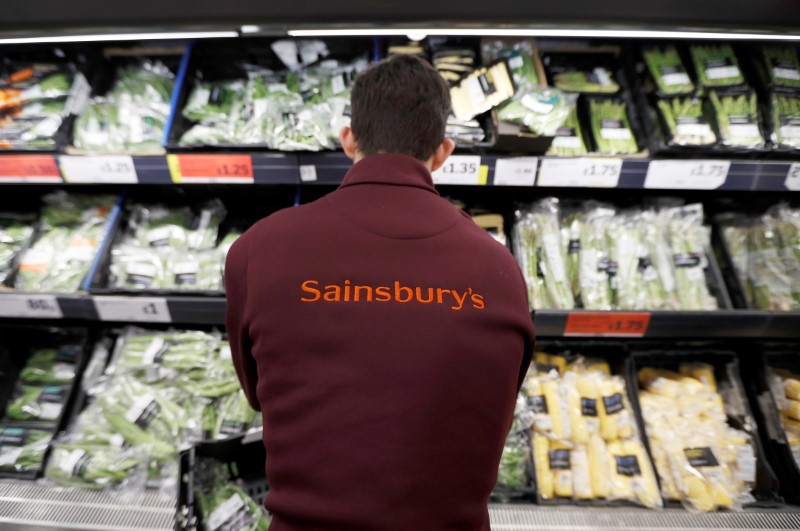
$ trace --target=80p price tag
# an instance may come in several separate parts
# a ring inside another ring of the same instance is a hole
[[[644,188],[667,189],[683,189],[710,190],[718,188],[725,183],[730,167],[731,161],[719,160],[658,160],[650,162],[644,184]]]
[[[35,318],[50,319],[58,319],[63,318],[63,314],[56,298],[54,295],[41,294],[2,294],[0,297],[0,316],[5,317]]]
[[[516,158],[510,158],[498,159],[495,164],[494,185],[525,186],[534,186],[538,163],[538,157],[518,157]]]
[[[588,187],[613,188],[617,186],[622,168],[622,160],[614,158],[575,158],[573,159],[544,159],[541,164],[537,185],[544,187]]]
[[[466,155],[453,155],[448,158],[442,167],[432,174],[433,180],[435,184],[474,185],[480,184],[480,156]]]
[[[173,321],[165,298],[150,297],[128,297],[100,296],[94,298],[95,307],[101,321],[136,322],[162,322],[167,323]]]

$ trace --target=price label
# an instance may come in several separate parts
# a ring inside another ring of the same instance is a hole
[[[0,156],[0,183],[23,183],[27,182],[36,183],[52,183],[62,182],[61,174],[57,165],[54,157],[50,156],[28,155],[11,155],[9,156]]]
[[[564,332],[564,336],[606,336],[629,337],[641,337],[645,335],[650,321],[650,312],[574,312],[569,314]]]
[[[792,163],[788,171],[784,184],[787,189],[793,191],[800,191],[800,163]]]
[[[248,155],[219,155],[203,154],[201,155],[168,155],[167,159],[173,182],[178,183],[215,183],[252,184],[254,180],[252,158]]]
[[[453,155],[446,160],[444,165],[431,175],[435,184],[470,185],[480,185],[480,156],[466,155]]]
[[[314,165],[300,165],[299,167],[301,182],[312,182],[317,181],[317,177],[316,168]]]
[[[167,323],[172,321],[166,299],[151,297],[128,297],[103,296],[94,298],[95,307],[101,321],[136,322],[162,322]]]
[[[132,156],[60,156],[59,160],[64,180],[71,183],[102,183],[135,184],[138,180]]]
[[[494,185],[523,186],[534,186],[538,162],[538,157],[519,157],[513,158],[498,159],[495,164]]]
[[[621,172],[622,160],[613,158],[574,158],[572,159],[544,159],[541,165],[537,185],[544,187],[584,187],[613,188],[617,186]]]
[[[63,318],[63,315],[55,295],[38,294],[2,294],[0,297],[0,316],[5,317],[35,318],[50,319],[58,319]]]
[[[716,189],[725,183],[730,167],[731,161],[707,160],[659,160],[650,162],[644,184],[644,188],[669,189],[685,189],[708,190]]]

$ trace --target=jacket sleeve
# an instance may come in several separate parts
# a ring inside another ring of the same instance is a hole
[[[226,258],[225,275],[225,286],[227,302],[226,317],[226,328],[231,349],[232,359],[241,385],[251,407],[257,411],[261,410],[256,391],[258,377],[257,366],[251,351],[252,346],[246,320],[247,296],[248,247],[246,235],[242,235],[232,246]]]
[[[524,382],[532,360],[535,347],[535,332],[532,314],[530,311],[527,286],[525,279],[519,267],[516,267],[521,282],[520,286],[523,294],[524,306],[520,308],[521,315],[524,331],[524,348],[517,388],[517,392],[519,392]]]

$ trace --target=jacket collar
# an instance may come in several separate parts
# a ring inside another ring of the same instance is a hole
[[[415,187],[430,191],[438,195],[433,183],[430,171],[422,162],[415,158],[407,155],[395,153],[382,153],[363,158],[352,166],[346,175],[340,187],[341,188],[362,184],[383,184]]]

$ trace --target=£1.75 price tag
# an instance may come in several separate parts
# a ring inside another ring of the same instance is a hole
[[[792,163],[788,171],[784,184],[787,189],[793,191],[800,191],[800,163]]]
[[[541,164],[537,186],[548,187],[586,187],[613,188],[617,186],[622,168],[622,160],[614,158],[573,158],[571,159],[544,159]]]
[[[507,158],[497,159],[495,164],[494,185],[523,186],[534,186],[538,163],[538,157],[518,157],[516,158]]]
[[[37,318],[48,319],[59,319],[63,317],[62,311],[56,298],[54,295],[40,294],[10,294],[0,294],[0,316],[5,317]]]
[[[59,160],[64,178],[69,183],[101,183],[130,184],[137,183],[138,179],[132,156],[60,156]]]
[[[36,183],[57,183],[63,181],[54,157],[50,156],[36,155],[9,155],[0,157],[0,183],[23,183],[27,182]]]
[[[480,156],[466,155],[453,155],[448,158],[443,166],[433,173],[432,177],[435,184],[472,185],[476,185],[480,184]]]
[[[252,184],[254,180],[252,158],[248,155],[227,155],[223,154],[217,155],[210,154],[190,155],[167,155],[169,169],[174,183],[215,183]]]
[[[128,297],[106,296],[98,296],[93,299],[100,321],[133,322],[162,322],[167,323],[172,321],[166,299],[153,297]]]
[[[725,183],[732,161],[720,160],[658,160],[650,161],[643,188],[666,189],[709,190],[717,189]]]
[[[607,336],[630,337],[641,337],[645,335],[650,321],[650,312],[571,312],[568,317],[564,332],[564,336]]]

